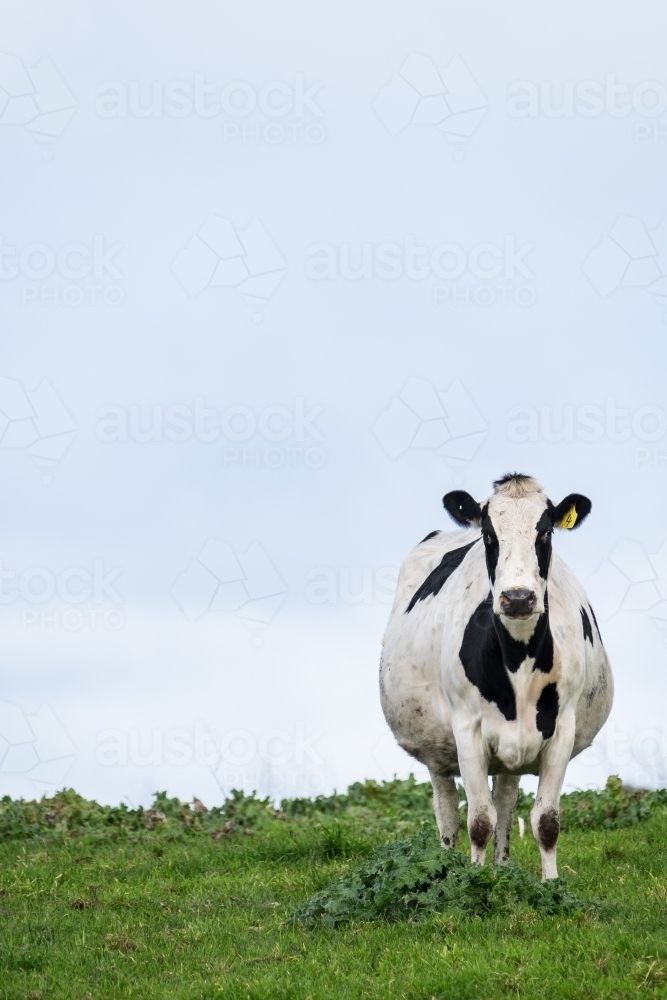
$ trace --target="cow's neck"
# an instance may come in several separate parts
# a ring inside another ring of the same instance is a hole
[[[548,598],[545,592],[545,610],[538,618],[532,630],[518,628],[513,630],[514,636],[505,625],[500,617],[494,614],[494,628],[499,642],[504,665],[510,672],[514,673],[527,658],[531,658],[535,660],[533,669],[538,669],[548,673],[551,669],[553,658],[553,642],[549,622]]]

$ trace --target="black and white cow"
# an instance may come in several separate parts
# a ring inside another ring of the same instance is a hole
[[[530,822],[541,850],[543,879],[557,877],[556,846],[559,833],[559,799],[568,761],[589,746],[609,715],[613,696],[613,678],[595,618],[583,588],[552,547],[553,528],[578,528],[591,510],[591,500],[573,493],[555,507],[535,479],[514,473],[495,482],[492,497],[479,504],[464,490],[448,493],[442,502],[453,519],[467,530],[452,533],[432,532],[412,552],[401,567],[396,597],[383,643],[379,683],[384,714],[400,746],[428,767],[434,789],[434,807],[443,847],[455,845],[459,823],[459,806],[454,777],[460,775],[466,791],[472,860],[482,864],[488,842],[495,830],[495,862],[508,860],[511,823],[522,774],[539,774],[539,786]],[[488,775],[494,775],[492,793]]]

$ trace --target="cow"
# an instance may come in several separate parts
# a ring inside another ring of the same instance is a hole
[[[540,775],[530,824],[540,848],[543,880],[557,877],[556,849],[560,829],[559,801],[567,763],[590,744],[610,714],[614,681],[593,610],[582,586],[552,547],[552,531],[578,529],[591,511],[591,500],[575,492],[554,506],[535,478],[514,472],[496,481],[491,496],[480,504],[462,489],[447,493],[442,504],[463,531],[430,533],[409,555],[400,569],[396,596],[384,638],[380,668],[380,693],[384,715],[400,746],[428,768],[432,782],[434,809],[443,848],[455,846],[459,827],[459,800],[454,778],[460,775],[466,792],[472,862],[484,863],[488,842],[494,837],[494,862],[503,864],[509,859],[510,831],[522,774]]]

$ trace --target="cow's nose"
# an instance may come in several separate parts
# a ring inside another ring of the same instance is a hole
[[[536,594],[532,591],[526,588],[514,588],[502,592],[500,596],[499,601],[502,613],[508,617],[519,618],[528,617],[533,614],[537,599]]]

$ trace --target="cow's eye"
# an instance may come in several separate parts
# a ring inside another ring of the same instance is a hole
[[[489,532],[485,530],[482,533],[482,537],[485,544],[490,544],[491,540],[491,536]]]
[[[539,539],[541,542],[545,542],[549,541],[553,533],[553,529],[551,528],[540,534]]]

